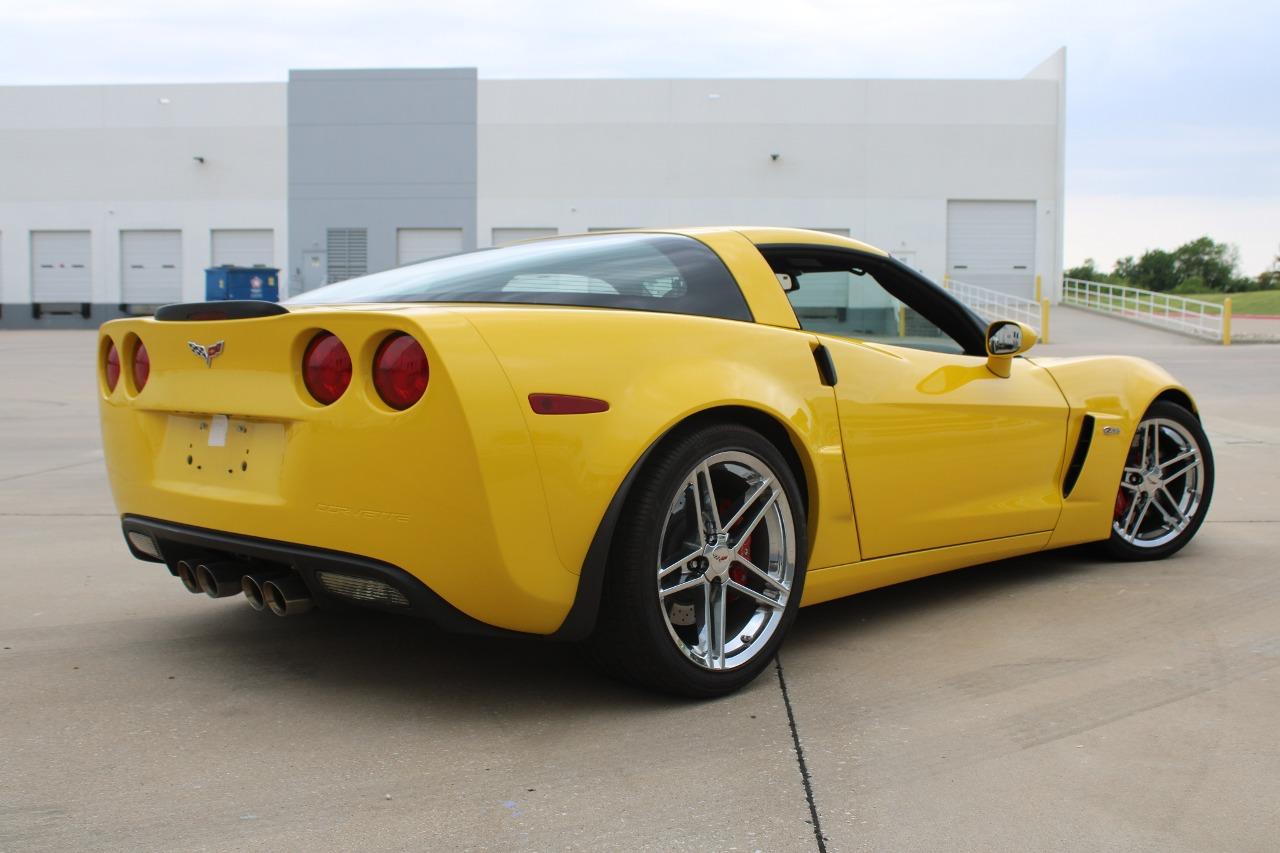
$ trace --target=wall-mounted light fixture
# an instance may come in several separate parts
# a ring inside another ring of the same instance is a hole
[[[198,164],[204,165],[205,161],[205,157],[199,155],[195,155],[192,159]]]
[[[780,153],[771,153],[770,156],[771,161],[778,161],[780,158]]]

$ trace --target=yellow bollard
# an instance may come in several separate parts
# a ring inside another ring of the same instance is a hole
[[[1040,300],[1041,314],[1041,330],[1040,341],[1044,343],[1049,343],[1050,313],[1050,301],[1047,299]]]
[[[1223,320],[1222,343],[1225,346],[1230,346],[1231,340],[1232,301],[1230,297],[1225,297],[1223,304]]]
[[[1042,280],[1041,275],[1037,274],[1035,277],[1035,302],[1042,302]]]
[[[898,310],[898,335],[901,339],[906,336],[906,305],[901,305]]]

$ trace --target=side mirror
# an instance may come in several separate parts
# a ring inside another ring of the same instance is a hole
[[[1011,374],[1011,363],[1013,358],[1030,350],[1037,340],[1036,331],[1025,324],[1014,321],[1003,320],[993,322],[988,326],[986,336],[986,349],[988,357],[988,368],[996,375],[1007,379]]]

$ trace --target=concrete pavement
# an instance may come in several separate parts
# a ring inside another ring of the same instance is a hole
[[[254,613],[239,598],[215,601],[187,594],[162,568],[132,561],[121,542],[98,451],[91,333],[0,332],[0,850],[234,850],[253,849],[814,850],[816,813],[827,850],[1273,850],[1280,835],[1280,750],[1275,737],[1280,695],[1280,346],[1218,347],[1063,308],[1054,312],[1055,341],[1036,353],[1134,352],[1166,365],[1198,394],[1218,461],[1217,491],[1208,521],[1191,547],[1164,563],[1118,565],[1079,549],[990,564],[804,610],[782,654],[782,665],[738,695],[713,703],[676,702],[601,680],[565,646],[444,636],[417,622],[344,614],[281,620]]]

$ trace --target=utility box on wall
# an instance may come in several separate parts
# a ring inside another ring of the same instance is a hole
[[[279,269],[264,267],[241,267],[228,265],[206,269],[206,301],[237,300],[257,300],[278,302]]]

